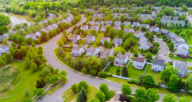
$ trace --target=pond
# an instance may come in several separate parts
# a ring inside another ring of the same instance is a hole
[[[5,15],[10,17],[11,22],[8,26],[9,29],[12,29],[16,24],[27,23],[28,25],[32,25],[30,24],[34,22],[33,21],[30,17],[22,15],[15,14],[11,13],[0,12],[0,13],[5,14]]]

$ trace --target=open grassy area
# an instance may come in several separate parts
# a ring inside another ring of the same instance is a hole
[[[148,67],[146,73],[147,74],[152,74],[154,79],[155,79],[156,84],[159,84],[157,83],[161,81],[160,78],[160,72],[156,72],[151,69],[152,67],[152,65],[148,65]]]
[[[71,52],[65,51],[65,56],[66,54],[65,59],[60,55],[58,53],[58,48],[57,48],[53,50],[55,51],[54,52],[57,58],[65,64],[68,65],[67,61],[70,56],[71,56]]]
[[[118,66],[110,65],[105,71],[112,74],[118,75],[116,72],[116,71],[118,68]],[[119,67],[120,71],[120,75],[122,71],[122,67]]]
[[[11,65],[18,69],[20,73],[20,79],[17,85],[14,85],[16,86],[11,89],[13,90],[8,90],[6,93],[0,94],[0,102],[24,102],[25,98],[24,97],[25,88],[26,89],[30,91],[30,97],[34,96],[33,95],[33,89],[36,88],[36,80],[38,79],[41,72],[40,71],[38,72],[33,72],[32,69],[25,69],[24,66],[25,66],[24,62],[15,61],[10,64]],[[3,97],[7,97],[8,98],[1,98]],[[9,95],[11,97],[8,97]]]
[[[145,65],[145,66],[142,70],[136,69],[134,68],[133,63],[130,63],[128,67],[128,78],[138,79],[139,76],[143,74],[147,65]]]
[[[189,47],[189,52],[192,52],[192,47]]]
[[[178,56],[169,56],[170,59],[178,60],[182,60],[182,58]]]

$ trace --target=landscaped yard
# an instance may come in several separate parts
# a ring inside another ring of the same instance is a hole
[[[24,62],[15,61],[10,64],[11,65],[18,69],[20,74],[20,78],[19,82],[15,85],[16,86],[11,89],[13,90],[8,90],[8,91],[2,94],[0,94],[0,102],[24,102],[25,98],[24,99],[24,94],[26,89],[30,91],[30,97],[34,96],[33,95],[33,89],[36,88],[36,80],[38,79],[41,72],[40,71],[36,72],[33,72],[32,69],[25,69],[24,66],[25,66]],[[7,97],[5,98],[2,97]],[[8,97],[9,96],[11,97]]]
[[[111,65],[105,70],[108,74],[109,73],[117,75],[119,74],[117,74],[116,71],[118,68],[118,66]],[[119,67],[120,71],[120,73],[119,76],[120,75],[122,71],[122,67]]]
[[[155,80],[156,84],[159,84],[157,83],[161,81],[160,78],[160,72],[156,72],[151,69],[153,67],[150,65],[149,64],[147,70],[145,74],[152,74],[152,75]]]
[[[128,78],[138,79],[138,77],[144,73],[145,69],[147,67],[147,63],[145,66],[142,70],[136,69],[134,68],[133,63],[130,63],[128,67]]]
[[[189,47],[189,52],[192,52],[192,47]]]
[[[65,64],[68,65],[67,60],[69,59],[65,59],[65,62],[62,56],[58,54],[58,49],[57,47],[54,51],[55,54],[57,58]],[[71,52],[65,51],[64,50],[65,56],[66,54],[65,58],[69,58],[71,56]]]

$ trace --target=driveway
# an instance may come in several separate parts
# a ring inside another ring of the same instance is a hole
[[[158,58],[163,59],[167,58],[167,53],[168,53],[167,49],[167,45],[162,39],[158,38],[155,36],[154,41],[158,42],[160,44],[159,49],[159,51]]]

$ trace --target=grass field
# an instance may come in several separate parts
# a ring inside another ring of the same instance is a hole
[[[11,65],[18,69],[20,73],[20,79],[16,86],[12,88],[13,89],[6,92],[7,93],[0,94],[0,102],[24,102],[25,98],[24,97],[25,88],[26,89],[30,91],[30,97],[34,96],[33,95],[33,89],[36,88],[36,80],[38,79],[41,72],[40,71],[38,72],[34,72],[30,69],[25,69],[24,66],[24,62],[15,61],[10,64]],[[7,97],[8,98],[3,98],[3,97]],[[11,97],[8,97],[9,96]]]
[[[138,79],[139,76],[143,74],[147,65],[145,65],[145,66],[142,70],[136,69],[134,68],[133,63],[130,63],[128,67],[128,78]]]
[[[146,73],[147,74],[152,74],[152,75],[155,80],[156,84],[159,84],[157,83],[161,81],[160,78],[160,72],[155,72],[150,68],[153,66],[149,65],[148,66]]]
[[[105,71],[110,73],[113,74],[117,75],[116,71],[118,67],[119,66],[110,65]],[[120,71],[120,75],[122,71],[122,67],[119,67]]]
[[[54,52],[57,58],[58,58],[60,61],[62,61],[64,64],[68,65],[67,62],[68,59],[67,58],[69,58],[71,56],[71,52],[65,51],[66,57],[65,57],[66,59],[63,59],[63,57],[61,55],[58,54],[58,48],[54,49]],[[64,61],[65,60],[65,61]]]

